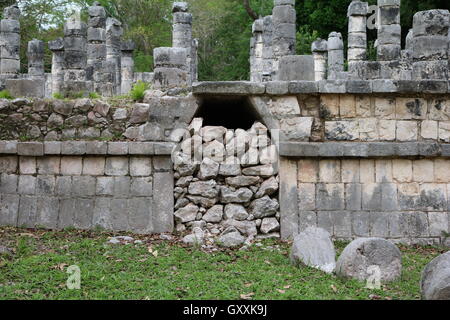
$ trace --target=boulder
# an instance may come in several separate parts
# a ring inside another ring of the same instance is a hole
[[[277,192],[279,187],[277,179],[274,177],[272,177],[262,183],[261,186],[255,196],[256,198],[260,198],[267,195],[272,195]]]
[[[195,195],[202,196],[210,198],[216,198],[218,194],[218,190],[214,187],[216,187],[216,181],[212,180],[208,180],[210,181],[201,181],[193,182],[189,185],[188,189],[188,193],[191,195]]]
[[[199,209],[196,205],[192,204],[188,204],[188,205],[182,208],[175,211],[174,215],[177,222],[185,223],[187,222],[194,221],[196,218]]]
[[[220,197],[220,201],[225,204],[232,203],[245,203],[250,201],[253,195],[253,193],[250,189],[246,188],[241,188],[235,191],[232,189],[224,186],[222,187],[221,188]]]
[[[198,176],[201,180],[205,180],[214,178],[218,175],[219,169],[219,164],[216,162],[208,158],[204,158],[200,166],[200,170]]]
[[[207,222],[214,223],[218,223],[222,220],[223,214],[223,205],[214,205],[213,207],[209,209],[203,217],[202,219]]]
[[[223,222],[223,227],[228,228],[232,227],[236,229],[241,233],[248,236],[255,236],[257,235],[256,222],[252,221],[239,221],[232,219],[228,219]]]
[[[230,248],[237,247],[241,245],[245,242],[246,238],[241,235],[238,231],[234,231],[230,232],[225,232],[219,237],[217,241],[220,246]]]
[[[261,198],[254,200],[250,205],[249,209],[249,213],[253,215],[257,219],[266,217],[275,216],[279,208],[279,204],[277,200],[273,199],[272,200],[269,196],[265,196]]]
[[[346,278],[353,278],[362,281],[367,280],[372,274],[368,267],[378,266],[380,271],[380,282],[388,282],[396,280],[401,276],[402,265],[401,262],[401,252],[392,242],[379,238],[358,238],[350,243],[344,250],[337,261],[336,269],[336,273],[339,277]]]
[[[272,232],[279,231],[280,227],[280,225],[277,219],[275,218],[264,218],[262,221],[260,228],[260,230],[263,234],[267,234]]]
[[[291,251],[290,257],[291,261],[294,265],[298,265],[303,264],[323,271],[327,273],[331,273],[334,271],[336,264],[335,255],[336,257],[334,246],[329,233],[324,229],[313,227],[309,227],[295,237]]]
[[[421,291],[422,299],[427,300],[450,300],[450,251],[439,256],[434,259],[427,265],[423,271],[421,281]]]
[[[184,237],[182,241],[183,241],[183,243],[191,245],[199,245],[203,244],[204,238],[204,233],[202,229],[198,227],[196,227],[193,229],[193,233]]]
[[[245,220],[247,219],[249,215],[248,214],[246,210],[242,205],[234,204],[227,204],[225,207],[224,213],[225,215],[225,219]]]
[[[274,175],[278,172],[277,171],[274,165],[269,164],[263,165],[258,166],[250,167],[243,169],[242,172],[244,175],[251,176],[256,176],[269,177]]]
[[[205,142],[209,142],[214,140],[223,141],[223,138],[227,130],[226,128],[218,126],[206,126],[201,129],[201,136],[203,137],[203,141]]]

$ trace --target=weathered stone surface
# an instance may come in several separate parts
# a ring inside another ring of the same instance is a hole
[[[193,182],[190,184],[188,190],[189,194],[194,195],[202,196],[210,198],[216,198],[219,192],[216,188],[217,184],[215,180]]]
[[[204,221],[212,223],[218,223],[222,220],[223,214],[223,205],[215,205],[206,212],[206,213],[202,218]]]
[[[253,193],[250,189],[246,188],[241,188],[236,190],[232,190],[232,189],[228,187],[222,186],[220,192],[220,198],[221,202],[226,204],[231,203],[245,203],[250,201],[253,195]]]
[[[279,231],[280,225],[277,219],[278,218],[263,218],[262,221],[260,228],[261,232],[264,234],[268,234],[274,232]]]
[[[245,237],[242,236],[239,232],[235,231],[231,232],[228,232],[223,234],[219,237],[217,241],[219,245],[225,247],[230,248],[237,247],[241,245],[245,242]]]
[[[193,233],[184,237],[182,241],[186,244],[191,245],[199,245],[203,244],[204,240],[204,233],[202,229],[198,227],[196,227],[193,229]]]
[[[200,166],[199,177],[200,179],[205,180],[209,179],[214,178],[218,175],[220,166],[219,163],[216,162],[208,158],[205,158],[202,162]]]
[[[224,209],[224,215],[225,219],[232,219],[241,221],[247,219],[249,215],[244,207],[245,206],[234,204],[227,204]]]
[[[276,168],[272,165],[260,165],[262,166],[258,166],[246,168],[242,170],[242,174],[249,176],[254,176],[269,177],[277,173],[277,172]]]
[[[277,192],[279,187],[279,185],[277,179],[274,177],[272,177],[262,183],[261,186],[258,191],[255,195],[256,198],[260,198],[267,195],[270,196]]]
[[[425,268],[422,273],[421,284],[421,291],[422,299],[427,300],[450,300],[450,252],[446,252],[432,260]]]
[[[262,180],[259,177],[255,176],[238,176],[236,177],[232,177],[226,178],[226,184],[227,184],[233,187],[247,187],[258,183]]]
[[[186,207],[179,209],[174,213],[175,219],[179,222],[184,223],[188,222],[193,221],[196,219],[199,208],[195,205],[189,203]]]
[[[380,238],[360,238],[351,242],[344,250],[338,260],[336,266],[336,273],[339,277],[348,278],[354,278],[361,281],[366,281],[371,274],[369,267],[374,266],[379,267],[381,282],[388,282],[396,280],[401,276],[401,252],[395,245],[388,241]]]
[[[261,218],[273,216],[278,212],[279,206],[278,201],[267,196],[262,197],[262,198],[254,200],[250,205],[249,209],[249,213],[253,215],[256,218]]]
[[[296,265],[302,264],[316,268],[328,273],[332,273],[336,266],[336,257],[334,246],[329,233],[324,229],[313,227],[308,227],[308,228],[295,237],[290,256],[291,262]]]

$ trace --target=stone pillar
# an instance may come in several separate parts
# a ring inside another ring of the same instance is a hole
[[[364,78],[360,69],[364,68],[367,57],[367,21],[368,5],[366,2],[356,1],[352,1],[348,8],[348,49],[348,66],[349,72],[353,77],[360,78]]]
[[[448,80],[449,56],[449,36],[450,14],[448,10],[430,10],[416,13],[413,20],[413,80],[429,79],[436,80]]]
[[[328,51],[328,45],[326,40],[318,39],[312,43],[311,51],[312,51],[314,62],[314,75],[315,81],[326,80],[327,78],[327,73]]]
[[[400,4],[401,0],[378,0],[378,20],[377,27],[378,31],[377,48],[377,60],[385,62],[399,60],[401,53],[401,37],[400,14]]]
[[[327,41],[328,47],[328,80],[335,80],[340,78],[340,74],[344,73],[344,46],[341,33],[335,32],[331,32]]]
[[[250,81],[258,82],[262,82],[263,64],[263,52],[264,48],[263,37],[263,19],[258,19],[253,22],[252,29],[253,37],[251,38],[250,51]]]
[[[185,48],[187,56],[187,65],[188,71],[190,78],[190,83],[194,82],[197,78],[197,66],[196,62],[197,60],[194,54],[196,51],[196,44],[192,37],[192,14],[188,12],[188,4],[185,2],[174,2],[173,7],[173,41],[172,46],[179,48]]]
[[[134,65],[133,52],[135,49],[135,43],[132,41],[127,41],[123,42],[121,48],[122,52],[121,59],[121,94],[127,94],[131,91],[134,79]]]
[[[160,47],[162,48],[155,48],[153,53],[155,69],[154,69],[153,88],[165,90],[173,88],[184,88],[189,86],[190,80],[187,67],[187,50],[184,48]]]
[[[120,94],[121,90],[121,38],[123,34],[122,23],[116,19],[112,18],[108,18],[106,24],[106,59],[109,63],[114,65],[114,74],[115,72],[114,85],[115,89],[114,90],[115,94]]]
[[[40,40],[34,39],[29,41],[27,54],[28,60],[28,76],[31,78],[40,78],[44,77],[45,73],[44,66],[44,42]]]
[[[86,83],[87,53],[87,25],[79,20],[79,17],[74,16],[70,18],[64,27],[64,73],[63,94],[65,95],[77,93],[86,93],[87,88]]]
[[[21,12],[17,4],[5,8],[3,15],[4,19],[0,21],[0,61],[0,73],[2,74],[15,75],[20,73],[20,23],[19,21]]]
[[[51,50],[53,54],[52,59],[52,71],[51,69],[52,78],[51,93],[53,94],[62,92],[62,85],[64,81],[64,70],[65,66],[64,61],[64,42],[63,38],[58,38],[57,40],[49,41],[48,46],[50,51]]]
[[[93,82],[92,90],[102,95],[100,88],[102,85],[102,81],[100,75],[103,64],[106,59],[106,20],[107,16],[106,11],[98,2],[94,2],[92,6],[88,8],[89,17],[87,37],[88,42],[87,47],[87,80]]]
[[[274,80],[278,80],[278,74],[280,59],[282,56],[295,55],[296,51],[296,12],[294,7],[295,3],[295,0],[274,0],[274,6],[272,14],[273,24],[273,40],[274,70]]]
[[[263,31],[262,35],[263,39],[263,54],[262,52],[263,60],[263,83],[265,80],[265,78],[270,78],[266,80],[268,81],[272,80],[274,67],[273,32],[274,27],[273,24],[273,19],[271,15],[263,18]]]

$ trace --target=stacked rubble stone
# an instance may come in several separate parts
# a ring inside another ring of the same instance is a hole
[[[277,199],[279,184],[277,161],[277,150],[268,136],[266,127],[257,121],[248,131],[242,129],[228,130],[224,127],[202,126],[202,118],[195,118],[188,129],[187,135],[180,145],[180,150],[174,155],[175,179],[175,212],[176,228],[179,233],[189,229],[193,233],[185,237],[185,242],[194,243],[212,242],[214,237],[219,244],[232,247],[243,244],[246,240],[251,241],[256,235],[279,237],[279,204]]]

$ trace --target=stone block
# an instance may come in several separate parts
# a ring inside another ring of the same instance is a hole
[[[352,225],[353,235],[359,237],[369,237],[370,235],[370,213],[365,211],[361,211],[363,212],[356,212],[352,213]]]
[[[315,187],[317,188],[316,193],[316,208],[319,210],[345,210],[344,195],[344,184],[326,184],[320,183]]]
[[[114,178],[112,177],[97,177],[96,190],[96,195],[105,196],[110,196],[114,195]]]
[[[152,172],[152,162],[150,157],[131,157],[130,160],[130,175],[134,177],[143,176],[150,176]]]
[[[20,157],[19,160],[19,170],[20,174],[36,174],[37,170],[36,163],[36,158],[34,157]]]
[[[279,71],[278,80],[285,81],[302,80],[311,81],[315,81],[314,70],[314,61],[312,56],[282,56],[280,59],[280,67]]]
[[[69,156],[65,157],[61,157],[61,174],[64,175],[81,175],[82,171],[82,157],[72,156]]]
[[[106,161],[105,172],[106,175],[111,176],[121,176],[128,175],[129,171],[129,161],[127,157],[123,157],[119,156],[121,157],[108,157]]]
[[[5,87],[13,96],[18,97],[24,96],[28,97],[39,98],[45,98],[45,79],[7,79],[5,82]],[[2,63],[3,66],[3,60]]]
[[[158,233],[167,232],[172,232],[174,227],[173,208],[174,204],[173,197],[173,183],[174,185],[173,173],[169,172],[154,172],[153,189],[153,205],[152,209],[153,215],[152,225],[154,226],[154,232]]]
[[[111,155],[124,155],[128,154],[128,143],[126,142],[109,142],[108,145],[108,154]]]
[[[420,182],[418,183],[429,182],[433,182],[434,178],[434,164],[433,160],[429,160],[425,159],[423,160],[417,160],[413,161],[413,178],[414,182]]]
[[[19,209],[19,201],[20,197],[15,194],[0,194],[0,225],[5,226],[17,226],[18,215]],[[3,178],[2,183],[3,185]],[[1,190],[3,186],[0,189]]]
[[[18,215],[17,226],[23,228],[32,228],[36,227],[37,217],[37,197],[25,195],[21,195],[20,199]]]
[[[422,121],[420,134],[423,139],[428,139],[437,140],[438,138],[438,121],[426,120]]]
[[[311,183],[300,183],[298,186],[298,190],[299,194],[298,197],[298,201],[299,207],[301,211],[308,211],[315,210],[316,208],[316,200],[315,193],[316,189],[315,184]]]
[[[105,171],[105,158],[103,157],[85,157],[83,160],[83,170],[82,175],[99,176],[104,175]]]
[[[62,144],[62,148],[61,153],[64,155],[82,155],[86,154],[86,142],[82,141],[63,141]]]
[[[117,176],[119,177],[114,177],[114,183],[113,192],[115,197],[123,197],[125,198],[129,196],[130,192],[130,184],[131,182],[130,177],[126,176]]]
[[[407,141],[417,141],[418,137],[418,123],[415,121],[397,121],[397,125],[396,136],[397,140],[402,142]]]
[[[345,185],[345,189],[346,197],[345,199],[346,203],[346,208],[347,210],[356,211],[360,211],[362,206],[362,185],[357,183],[350,183]]]
[[[75,209],[73,219],[73,226],[78,229],[86,230],[92,228],[94,209],[95,199],[75,199]]]
[[[18,155],[25,156],[43,156],[44,152],[43,143],[39,142],[19,142],[17,146],[17,149]]]
[[[320,160],[319,163],[319,181],[325,183],[330,183],[335,182],[333,183],[341,182],[341,164],[340,160]]]
[[[449,217],[447,212],[429,212],[428,214],[429,228],[429,235],[433,237],[433,236],[440,237],[444,237],[445,234],[449,232]]]
[[[78,197],[82,197],[93,196],[95,195],[96,181],[95,177],[87,176],[76,176],[72,177],[72,194]]]
[[[436,159],[434,162],[434,180],[435,182],[450,183],[450,160],[448,159]]]
[[[319,162],[315,160],[299,160],[298,163],[298,181],[304,183],[313,183],[318,181],[319,166]]]

